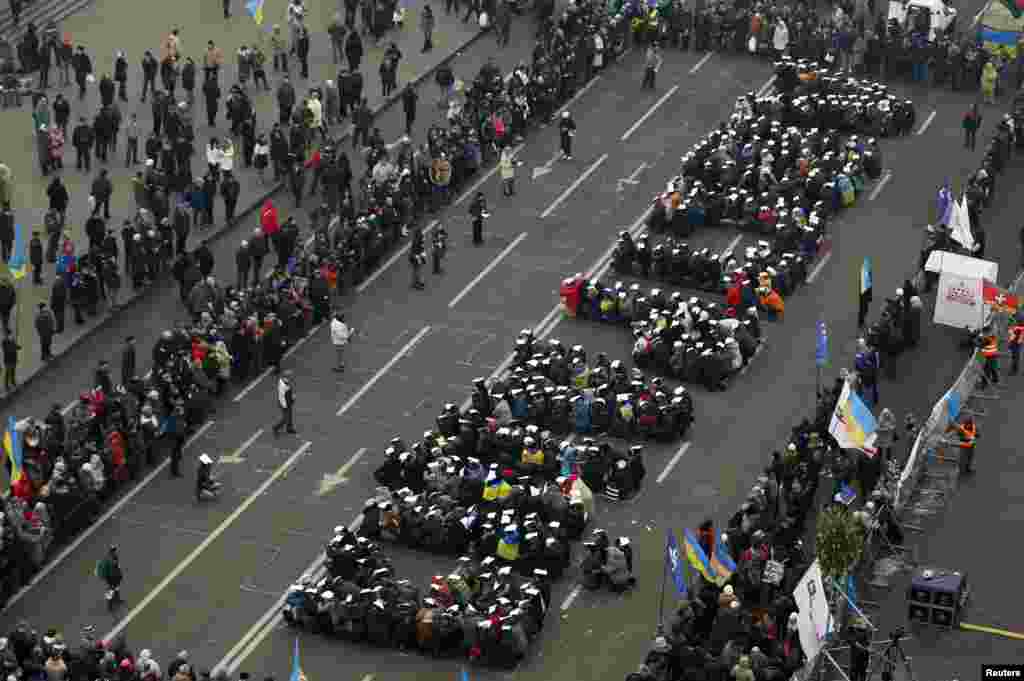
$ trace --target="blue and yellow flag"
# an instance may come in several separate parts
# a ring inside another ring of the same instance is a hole
[[[290,681],[306,681],[306,677],[301,667],[299,649],[299,642],[298,637],[296,637],[294,647],[293,662],[293,666],[290,678]]]
[[[877,452],[874,443],[876,439],[877,422],[874,416],[855,391],[851,390],[849,383],[845,382],[830,423],[829,431],[842,449],[859,449],[872,458]]]
[[[26,247],[23,238],[21,226],[17,224],[15,226],[15,239],[11,257],[9,261],[9,269],[14,279],[17,280],[23,278],[27,273]]]
[[[264,6],[264,0],[247,0],[245,5],[248,12],[252,17],[256,24],[262,26],[264,19],[264,14],[263,10]]]
[[[707,556],[690,529],[684,530],[684,540],[685,550],[688,561],[701,575],[706,580],[713,583],[717,583],[717,579]]]
[[[735,562],[729,552],[728,548],[719,536],[716,540],[713,554],[710,559],[711,565],[720,585],[724,584],[736,571],[737,567]]]
[[[11,487],[23,477],[23,454],[19,435],[16,428],[17,424],[16,420],[13,416],[9,416],[8,426],[3,438],[3,447],[11,467],[10,483]]]

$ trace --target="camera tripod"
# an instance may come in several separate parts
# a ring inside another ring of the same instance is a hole
[[[901,641],[905,633],[902,629],[898,629],[890,634],[890,639],[882,653],[878,655],[873,655],[873,663],[865,677],[870,680],[876,671],[880,671],[881,681],[893,681],[896,665],[901,662],[906,673],[906,681],[915,681],[910,658],[902,648]]]

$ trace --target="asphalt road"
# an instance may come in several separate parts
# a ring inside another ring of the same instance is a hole
[[[107,167],[114,186],[109,225],[120,241],[121,220],[134,216],[136,208],[131,180],[142,166],[125,167],[124,128],[131,113],[137,114],[140,131],[140,157],[144,157],[144,143],[152,129],[152,105],[140,102],[142,54],[149,48],[160,59],[160,46],[172,26],[180,28],[183,55],[194,58],[202,85],[202,59],[208,39],[214,39],[225,55],[220,81],[223,96],[215,128],[207,127],[205,101],[198,91],[193,112],[196,152],[192,160],[194,176],[201,177],[206,167],[205,147],[211,138],[229,134],[225,102],[230,87],[237,82],[237,48],[260,41],[269,61],[272,57],[267,32],[277,22],[287,31],[285,0],[266,2],[264,28],[257,26],[238,2],[231,19],[223,20],[222,4],[188,0],[171,4],[148,3],[129,5],[102,0],[61,23],[62,30],[85,47],[92,57],[97,78],[112,71],[116,49],[125,51],[129,63],[128,102],[118,102],[125,121],[110,163],[104,166],[94,159],[92,174],[75,170],[75,153],[70,143],[70,132],[81,115],[92,121],[101,104],[97,86],[90,86],[84,100],[78,100],[76,86],[58,88],[55,68],[47,94],[51,101],[61,91],[71,104],[71,120],[62,176],[71,196],[66,225],[81,254],[89,248],[84,226],[89,210],[87,198],[99,167]],[[389,30],[378,47],[366,36],[361,69],[365,80],[364,93],[372,110],[384,104],[377,69],[387,46],[394,41],[403,54],[397,79],[400,87],[426,74],[478,35],[478,27],[438,11],[433,50],[423,54],[418,19],[424,3],[418,0],[406,4],[408,18],[404,28]],[[9,135],[2,156],[15,175],[12,204],[27,247],[33,229],[39,228],[44,238],[43,219],[48,206],[46,190],[52,176],[41,176],[31,124],[31,103],[27,98],[21,109],[0,109],[0,127],[25,133]],[[336,80],[339,66],[332,63],[331,47],[326,30],[336,9],[330,3],[312,6],[306,23],[311,30],[310,80],[299,79],[298,61],[290,59],[290,74],[299,102],[314,87],[322,87],[325,80]],[[19,284],[19,306],[16,322],[18,342],[23,348],[19,358],[19,382],[43,368],[34,321],[38,302],[48,302],[55,266],[44,265],[45,286],[33,286],[28,278]],[[234,172],[242,187],[236,214],[261,203],[273,186],[272,173],[268,168],[266,185],[260,182],[254,169],[244,169],[239,145]],[[248,87],[257,117],[258,132],[268,132],[279,117],[275,94],[283,74],[274,73],[268,60],[267,68],[270,92]],[[58,355],[106,320],[110,309],[101,304],[99,314],[82,325],[68,324],[64,333],[56,336],[53,351]],[[430,103],[436,100],[436,87],[428,76],[418,115],[427,123],[434,113]],[[195,247],[212,232],[193,226],[189,248]],[[224,205],[218,196],[215,206],[215,227],[224,226]],[[135,296],[126,279],[120,299],[122,303]],[[332,130],[337,136],[350,128],[348,118]],[[397,137],[400,127],[381,128]],[[524,33],[527,29],[524,20],[515,27]],[[177,89],[177,100],[184,100],[183,90]],[[493,54],[492,40],[484,40]]]
[[[770,76],[767,64],[740,57],[669,52],[655,93],[640,92],[638,57],[604,75],[571,106],[579,127],[575,162],[557,162],[538,183],[527,179],[532,168],[552,160],[558,140],[552,128],[531,137],[519,157],[524,161],[516,199],[502,199],[494,178],[481,185],[493,207],[483,248],[471,247],[464,203],[444,214],[454,248],[443,277],[428,277],[426,292],[410,292],[408,267],[402,257],[348,304],[348,319],[363,333],[348,355],[349,370],[340,378],[326,371],[333,357],[324,329],[314,335],[288,360],[296,372],[298,436],[275,440],[265,432],[277,417],[269,379],[218,410],[217,420],[188,451],[232,456],[221,468],[228,492],[215,504],[193,506],[190,481],[154,480],[5,615],[5,622],[25,615],[41,625],[59,621],[68,636],[88,622],[103,631],[125,628],[133,644],[151,646],[159,658],[187,648],[201,667],[217,663],[232,648],[239,670],[282,677],[289,672],[293,633],[259,619],[318,552],[333,525],[349,523],[374,486],[369,473],[390,436],[416,437],[446,402],[463,398],[471,378],[490,374],[506,356],[516,331],[549,318],[560,276],[594,267],[619,229],[634,224],[651,194],[675,173],[680,153],[727,114],[736,95],[759,88]],[[893,86],[917,100],[922,134],[883,143],[884,164],[894,173],[873,202],[865,196],[833,229],[833,252],[812,283],[789,302],[785,323],[768,325],[766,350],[727,393],[697,393],[697,423],[685,453],[657,483],[682,443],[648,448],[649,477],[639,498],[621,506],[600,502],[595,525],[634,538],[640,586],[631,595],[575,594],[571,576],[556,587],[551,618],[535,651],[514,674],[519,679],[620,679],[641,661],[655,626],[664,528],[693,527],[707,516],[723,523],[792,424],[810,411],[814,400],[814,323],[823,316],[830,325],[834,368],[851,364],[855,328],[857,271],[864,255],[872,255],[879,299],[911,273],[936,189],[947,175],[955,178],[972,169],[979,156],[961,150],[959,120],[971,96]],[[925,413],[957,374],[962,363],[952,333],[930,327],[919,350],[887,368],[892,380],[882,386],[883,405]],[[458,665],[302,636],[306,677],[395,678],[411,673],[430,679],[451,678]],[[120,544],[126,568],[126,607],[113,618],[105,614],[91,569],[107,545]],[[619,329],[582,322],[560,322],[550,335],[626,360],[630,338]],[[397,572],[421,584],[450,567],[452,561],[393,548]],[[1017,257],[1011,205],[990,227],[990,248],[1008,273]],[[675,84],[679,87],[624,144],[621,137]],[[316,494],[323,478],[344,468],[348,481],[323,497]],[[82,375],[102,352],[99,345],[68,369]],[[155,324],[173,317],[173,304],[138,321]],[[618,181],[643,165],[638,184],[616,192]],[[728,243],[735,236],[709,230],[697,239]],[[994,599],[985,611],[1013,607]],[[994,498],[985,513],[1002,507],[1002,499]]]

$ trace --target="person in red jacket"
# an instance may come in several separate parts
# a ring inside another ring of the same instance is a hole
[[[272,237],[280,231],[280,226],[278,222],[278,217],[277,210],[270,199],[267,199],[261,211],[261,225],[264,236],[268,237]]]

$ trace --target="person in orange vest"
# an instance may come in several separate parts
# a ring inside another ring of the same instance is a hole
[[[984,377],[986,381],[995,384],[999,384],[998,363],[999,352],[997,336],[992,331],[991,326],[987,325],[983,328],[979,343],[979,347],[983,360],[983,367]]]
[[[1008,347],[1011,358],[1011,365],[1010,374],[1014,375],[1018,374],[1021,350],[1024,345],[1024,323],[1021,318],[1015,316],[1008,330]]]
[[[973,463],[978,433],[977,426],[972,416],[967,416],[960,424],[955,423],[950,425],[948,430],[957,432],[960,441],[957,445],[961,450],[961,457],[960,466],[963,471],[969,473],[973,473]]]

